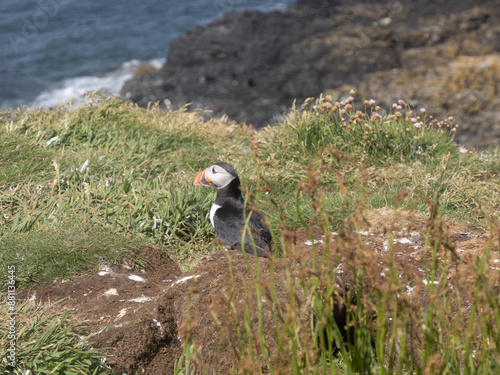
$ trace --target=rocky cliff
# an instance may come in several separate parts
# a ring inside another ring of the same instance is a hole
[[[191,107],[212,110],[216,115],[224,114],[237,121],[245,121],[259,127],[274,123],[296,100],[300,104],[305,98],[325,93],[341,100],[354,87],[360,100],[372,98],[388,110],[393,102],[402,99],[439,117],[453,116],[460,125],[457,141],[474,146],[500,145],[500,0],[382,0],[375,3],[361,0],[301,0],[287,9],[264,14],[256,11],[232,12],[209,24],[195,28],[172,42],[167,62],[157,71],[146,70],[125,84],[121,94],[142,106],[159,100],[160,106],[178,107],[192,102]]]

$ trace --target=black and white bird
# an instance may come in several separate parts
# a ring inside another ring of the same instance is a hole
[[[244,207],[245,203],[241,193],[240,184],[240,180],[234,168],[228,163],[220,162],[214,164],[198,174],[194,181],[194,185],[203,186],[213,186],[217,188],[217,194],[216,199],[210,210],[210,220],[215,230],[217,237],[223,244],[228,245],[233,249],[242,251],[242,236],[245,226],[245,218],[251,215],[248,225],[254,241],[257,255],[261,257],[269,257],[271,250],[271,243],[272,237],[268,227],[264,222],[261,215],[247,205],[246,212],[244,216]],[[245,236],[243,249],[246,253],[254,254],[254,248],[250,236],[247,231]]]

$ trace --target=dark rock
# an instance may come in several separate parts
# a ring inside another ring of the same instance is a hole
[[[423,0],[379,1],[374,4],[368,1],[326,0],[301,0],[284,10],[264,14],[256,11],[238,13],[232,12],[207,25],[197,27],[172,42],[168,60],[160,70],[144,74],[127,82],[121,94],[142,106],[158,101],[162,107],[170,105],[176,108],[192,102],[191,108],[198,108],[228,115],[231,119],[252,124],[257,127],[265,126],[292,106],[294,99],[299,104],[306,98],[330,91],[337,97],[345,96],[348,92],[347,86],[359,89],[363,99],[371,97],[386,104],[398,99],[426,107],[436,116],[452,114],[461,124],[460,141],[475,145],[498,144],[500,137],[500,123],[490,123],[487,129],[477,127],[477,123],[485,124],[479,112],[487,108],[489,119],[498,118],[498,111],[489,96],[478,106],[472,105],[476,96],[482,94],[483,86],[470,93],[445,89],[447,95],[429,103],[425,93],[432,89],[433,82],[428,82],[427,90],[412,88],[421,84],[429,72],[437,77],[461,56],[478,56],[491,55],[494,60],[500,50],[500,0],[459,1],[445,0],[437,1]],[[493,73],[492,80],[484,83],[498,86],[500,78]],[[465,111],[455,100],[469,108]],[[470,111],[471,106],[479,110]]]

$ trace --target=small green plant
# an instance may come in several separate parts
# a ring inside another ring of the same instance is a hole
[[[195,348],[194,343],[190,345],[185,347],[185,348],[182,354],[175,363],[174,368],[174,374],[177,375],[187,375],[192,373],[191,368],[191,359],[193,354],[195,350]]]

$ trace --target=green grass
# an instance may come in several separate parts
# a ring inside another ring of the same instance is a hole
[[[0,366],[1,373],[18,374],[72,374],[76,375],[97,374],[109,374],[113,372],[103,369],[101,359],[106,356],[99,350],[92,348],[85,333],[79,331],[78,323],[72,321],[68,313],[62,313],[57,310],[57,304],[41,306],[27,300],[21,305],[16,305],[16,336],[15,369],[11,367],[5,351],[10,346],[9,329],[9,324],[6,319],[2,319],[2,328],[0,340],[2,351]],[[0,316],[5,317],[8,313],[8,306],[3,300],[0,309]]]
[[[71,278],[104,262],[115,264],[125,262],[141,267],[146,265],[138,251],[142,247],[153,246],[165,256],[175,259],[184,270],[193,267],[200,255],[213,250],[213,230],[206,217],[216,191],[192,186],[196,173],[218,160],[232,163],[240,175],[245,193],[265,212],[276,239],[283,228],[295,229],[314,222],[338,231],[364,208],[389,208],[395,205],[424,213],[429,210],[428,202],[439,198],[441,214],[474,227],[487,228],[486,213],[498,212],[500,205],[500,149],[460,154],[454,142],[452,120],[437,121],[401,103],[401,109],[393,108],[386,113],[368,102],[356,109],[355,103],[331,103],[328,97],[308,102],[302,110],[293,110],[280,125],[257,132],[220,119],[204,121],[202,112],[162,111],[155,107],[145,110],[115,98],[103,98],[95,94],[80,108],[61,107],[33,110],[25,108],[0,113],[0,259],[3,264],[16,264],[19,287],[25,287],[37,283]],[[368,346],[368,329],[359,337],[363,358],[354,358],[346,350],[339,366],[347,372],[384,372],[372,366],[375,354]],[[377,303],[379,312],[397,302],[382,293]],[[317,294],[314,307],[319,312],[331,307],[323,306],[323,295]],[[455,371],[461,363],[450,353],[443,352]],[[354,321],[361,320],[373,310],[355,310]],[[329,363],[338,363],[338,359],[321,352],[319,356]],[[287,354],[293,357],[296,343],[291,342]],[[286,326],[291,335],[302,326]],[[329,338],[335,338],[339,333],[330,327]],[[306,288],[318,288],[314,281]],[[383,350],[378,341],[377,356]],[[325,288],[333,294],[333,284]],[[297,373],[303,364],[295,363]],[[278,253],[284,250],[276,243]],[[429,319],[425,314],[418,319]]]
[[[500,200],[500,153],[498,149],[481,154],[474,152],[461,155],[452,141],[453,134],[447,127],[449,123],[417,117],[422,126],[417,129],[411,121],[414,111],[403,104],[402,110],[393,109],[383,117],[379,108],[367,105],[362,112],[352,108],[353,103],[330,103],[327,97],[306,105],[302,111],[294,110],[281,125],[257,133],[219,119],[204,122],[200,112],[147,110],[141,109],[118,99],[90,96],[87,105],[74,109],[63,106],[49,110],[20,108],[0,115],[0,208],[0,237],[3,243],[4,259],[14,259],[18,251],[10,243],[17,235],[26,248],[38,248],[40,237],[56,237],[68,229],[75,218],[90,231],[98,230],[119,243],[128,237],[149,241],[184,267],[194,265],[200,253],[210,251],[213,231],[206,217],[215,192],[192,186],[195,174],[217,160],[229,161],[236,166],[247,193],[256,188],[259,178],[267,194],[260,194],[257,203],[266,213],[272,228],[277,230],[283,223],[297,229],[301,224],[295,212],[295,191],[300,184],[305,184],[306,188],[301,194],[301,212],[306,222],[315,220],[315,210],[307,200],[307,185],[316,184],[322,188],[321,207],[329,216],[334,230],[338,229],[360,201],[373,208],[391,207],[397,194],[404,190],[409,193],[402,206],[424,212],[427,208],[422,198],[432,199],[437,192],[444,214],[474,226],[480,226],[483,216],[479,208],[497,208]],[[65,276],[52,274],[51,267],[47,267],[46,275],[37,275],[33,281]],[[70,247],[80,241],[76,237],[65,243]],[[44,248],[59,248],[48,239]],[[122,261],[116,255],[108,254],[110,261]],[[93,254],[90,250],[83,258],[92,259]],[[77,273],[85,268],[71,267]]]
[[[477,225],[482,216],[477,209],[481,206],[498,207],[500,200],[498,185],[500,181],[499,150],[490,150],[480,154],[473,152],[461,155],[453,141],[454,132],[448,121],[439,122],[433,119],[417,118],[422,125],[417,129],[412,121],[415,111],[409,108],[397,111],[398,116],[391,112],[384,116],[376,115],[381,109],[368,107],[366,112],[346,110],[347,105],[337,104],[333,105],[325,99],[319,99],[310,110],[294,111],[284,123],[277,127],[265,129],[257,138],[261,142],[258,160],[270,166],[263,174],[278,194],[285,197],[307,178],[308,165],[316,170],[315,182],[330,192],[324,207],[340,220],[334,220],[337,228],[345,216],[339,215],[342,197],[336,185],[341,180],[353,200],[362,200],[374,208],[390,207],[396,195],[403,190],[409,191],[409,197],[404,204],[409,208],[417,207],[422,211],[426,211],[426,205],[422,203],[421,196],[431,198],[438,192],[444,213],[458,220]],[[312,106],[306,102],[306,109]],[[287,210],[293,213],[293,207]]]
[[[44,173],[49,173],[50,169],[50,160],[51,152],[44,150],[38,150],[36,143],[22,136],[11,134],[13,135],[3,135],[0,141],[0,181],[6,184],[10,184],[23,182],[27,182],[32,179],[44,179]]]
[[[16,277],[19,289],[37,283],[50,282],[54,280],[64,280],[94,268],[100,264],[120,264],[127,263],[133,268],[147,266],[147,261],[140,255],[140,250],[153,244],[150,240],[140,237],[136,238],[113,232],[109,229],[80,224],[77,218],[73,218],[50,230],[30,230],[20,233],[7,233],[0,242],[0,262],[4,265],[15,265],[17,270]]]
[[[0,220],[0,236],[31,231],[46,233],[57,229],[68,216],[74,217],[86,224],[108,229],[115,233],[140,235],[162,245],[180,242],[202,242],[209,229],[205,216],[210,204],[208,191],[192,189],[192,174],[219,158],[220,146],[230,154],[244,152],[249,143],[247,132],[221,122],[205,123],[200,114],[181,111],[174,112],[146,111],[113,99],[107,100],[93,98],[88,105],[74,110],[63,107],[52,110],[31,110],[21,107],[14,113],[3,113],[0,153],[9,157],[1,160],[1,174],[6,177],[0,181],[0,204],[3,214]],[[193,255],[178,247],[173,246],[175,254],[169,254],[182,259]],[[55,137],[59,138],[47,146],[47,142]],[[215,137],[222,130],[224,135]]]

